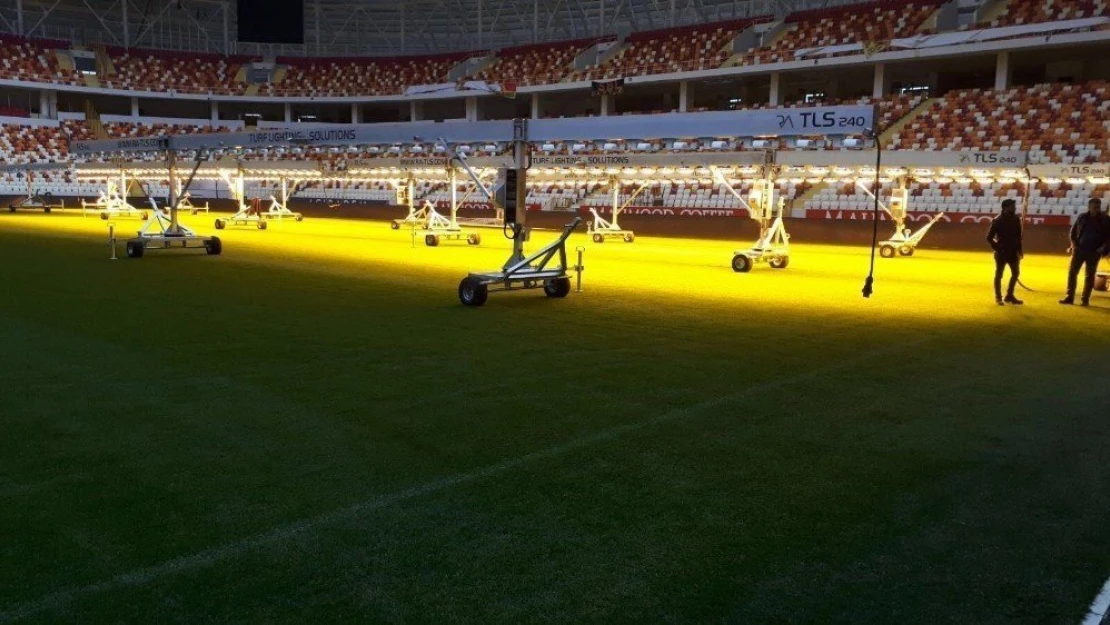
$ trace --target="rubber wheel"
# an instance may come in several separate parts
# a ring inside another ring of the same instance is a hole
[[[268,226],[267,222],[262,220],[260,220],[257,226],[259,230],[266,230]]]
[[[476,307],[481,306],[485,303],[488,297],[488,290],[487,286],[477,279],[472,277],[468,277],[461,280],[458,290],[458,294],[460,301],[463,305]]]
[[[1106,276],[1096,276],[1094,283],[1094,289],[1098,291],[1104,292],[1110,290],[1110,279]]]
[[[429,234],[425,236],[425,240],[426,246],[435,247],[439,245],[439,238],[435,235]]]
[[[894,247],[890,245],[882,245],[879,251],[881,257],[886,258],[894,258],[896,254],[896,251]]]
[[[472,234],[468,235],[467,242],[471,245],[479,245],[481,242],[481,236],[477,232]]]
[[[141,211],[143,212],[140,212],[139,216],[142,221],[146,221],[149,217],[149,213],[145,211]]]
[[[45,207],[44,209],[44,213],[49,214],[50,214],[52,209],[49,207]]]
[[[128,241],[126,244],[126,255],[130,258],[142,258],[145,251],[145,246],[140,241]]]
[[[400,228],[400,224],[398,222],[394,221],[390,223],[390,228],[393,230],[397,230]]]
[[[569,277],[546,280],[543,288],[546,295],[553,298],[564,298],[571,292],[571,283]]]
[[[215,227],[217,230],[221,230],[226,228],[227,223],[225,220],[221,219],[216,219],[215,222]]]
[[[104,212],[103,212],[101,213],[100,214],[100,218],[103,220],[107,221],[109,218],[109,217],[108,213]]]
[[[593,242],[598,243],[602,243],[604,242],[604,238],[601,234],[597,233],[593,233],[592,238]]]
[[[16,212],[16,208],[14,206],[10,205],[9,208],[9,212],[14,213]]]
[[[753,263],[750,257],[745,254],[736,254],[732,260],[732,267],[735,272],[742,273],[747,273],[752,269]]]
[[[304,219],[303,215],[299,214],[296,214],[295,219],[296,222],[302,222]]]
[[[914,255],[914,248],[908,247],[903,247],[898,250],[899,255],[906,257],[910,257]]]
[[[634,242],[635,238],[635,236],[633,233],[629,233],[624,235],[623,239],[626,243],[630,243]]]
[[[217,237],[213,237],[205,242],[205,248],[208,255],[220,255],[222,252],[222,241]]]
[[[770,267],[777,269],[784,269],[788,267],[789,263],[789,256],[778,256],[770,259],[769,262]]]

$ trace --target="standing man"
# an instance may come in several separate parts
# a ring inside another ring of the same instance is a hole
[[[1000,306],[1005,304],[1022,305],[1023,301],[1015,298],[1014,291],[1020,275],[1020,262],[1023,257],[1022,242],[1022,223],[1016,212],[1016,203],[1014,199],[1004,199],[1001,205],[1001,213],[993,219],[986,238],[994,251],[995,266],[994,287],[996,302]],[[1006,296],[1003,300],[1001,289],[1002,275],[1007,265],[1010,269],[1010,279]]]
[[[1100,257],[1107,252],[1107,246],[1110,239],[1110,217],[1101,212],[1101,199],[1091,198],[1088,203],[1086,213],[1078,217],[1070,232],[1071,248],[1071,261],[1068,274],[1067,291],[1065,298],[1060,300],[1060,304],[1073,305],[1080,267],[1085,267],[1085,280],[1080,304],[1088,307]]]

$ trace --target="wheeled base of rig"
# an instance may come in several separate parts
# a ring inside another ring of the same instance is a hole
[[[229,226],[249,226],[253,224],[259,230],[267,230],[267,220],[256,214],[248,213],[249,209],[244,209],[228,218],[217,218],[214,223],[215,229],[220,230],[226,229]]]
[[[613,238],[621,239],[627,243],[632,243],[635,239],[635,235],[633,231],[629,231],[618,229],[600,229],[592,231],[591,236],[591,240],[596,243],[603,243],[606,239]]]
[[[462,228],[451,220],[441,215],[433,209],[429,208],[424,230],[425,234],[425,244],[430,247],[436,247],[444,240],[464,240],[470,245],[479,245],[482,237],[477,233],[464,232]]]
[[[886,258],[893,258],[897,256],[909,257],[914,255],[915,250],[915,246],[899,240],[887,240],[879,242],[879,252],[881,257]]]
[[[479,233],[466,233],[461,230],[449,229],[437,229],[428,231],[425,235],[425,244],[430,247],[435,247],[440,245],[444,240],[465,240],[468,245],[479,245],[481,242],[481,237]]]
[[[178,206],[179,210],[187,211],[193,216],[197,215],[202,211],[206,213],[210,213],[210,207],[207,201],[202,205],[192,204],[190,197],[186,196],[181,199]]]
[[[420,210],[413,210],[405,217],[401,219],[395,219],[390,222],[390,228],[394,230],[398,230],[403,226],[416,226],[422,228],[426,228],[429,210],[431,206],[428,202]]]
[[[558,270],[520,271],[510,276],[503,272],[472,273],[459,284],[459,299],[466,306],[482,306],[486,301],[490,292],[536,289],[542,288],[548,297],[563,298],[571,292],[571,279],[564,269]]]
[[[559,238],[528,257],[499,271],[479,272],[471,273],[459,283],[458,294],[461,303],[467,306],[482,306],[486,301],[490,292],[535,289],[542,288],[547,296],[553,298],[564,298],[571,292],[572,286],[566,255],[565,241],[581,222],[581,218],[577,218],[565,227]],[[548,264],[558,255],[558,264],[548,268]],[[580,264],[572,269],[580,272],[583,268]]]
[[[17,203],[9,204],[9,212],[15,213],[18,210],[40,210],[47,214],[51,213],[52,209],[61,209],[65,207],[59,204],[55,205],[49,204],[46,199],[41,196],[31,196]]]
[[[733,270],[740,273],[748,273],[756,264],[765,262],[773,269],[785,269],[789,264],[789,252],[779,249],[764,249],[754,248],[750,250],[735,252],[732,261]]]
[[[142,258],[147,250],[165,250],[204,249],[208,255],[220,255],[222,251],[222,244],[220,238],[188,234],[178,235],[161,234],[156,235],[137,237],[126,241],[126,253],[129,258]]]
[[[274,201],[269,210],[263,213],[263,217],[267,219],[276,220],[291,219],[297,222],[304,221],[304,214],[292,211],[285,206],[279,203],[275,200],[271,200]]]
[[[879,242],[879,253],[882,258],[895,258],[896,256],[909,257],[913,256],[916,248],[922,241],[931,228],[943,217],[944,213],[942,212],[937,214],[927,223],[915,232],[903,226],[902,220],[897,222],[895,235],[889,239]]]
[[[100,219],[106,221],[113,218],[117,218],[121,216],[137,216],[140,220],[145,222],[149,219],[149,215],[148,211],[139,209],[128,205],[124,207],[115,207],[102,210],[99,213]]]

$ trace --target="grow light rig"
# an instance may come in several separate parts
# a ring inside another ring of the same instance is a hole
[[[905,176],[898,180],[898,186],[893,189],[889,204],[885,204],[876,198],[874,193],[858,178],[856,182],[857,187],[873,199],[877,200],[880,207],[895,224],[895,232],[890,238],[879,242],[879,254],[884,258],[893,258],[897,256],[912,257],[915,251],[931,228],[944,216],[944,212],[939,212],[935,215],[924,225],[916,231],[906,227],[905,223],[908,215],[909,197],[909,191]]]
[[[535,289],[542,289],[549,298],[564,298],[570,293],[571,287],[565,242],[583,220],[577,216],[571,223],[566,225],[558,238],[529,256],[524,255],[524,243],[528,240],[526,197],[526,182],[529,159],[526,120],[513,120],[513,166],[502,171],[499,193],[490,193],[483,185],[479,185],[492,203],[503,211],[505,232],[510,233],[513,244],[512,253],[500,270],[472,272],[459,283],[458,294],[461,303],[467,306],[480,306],[485,303],[490,292]],[[464,161],[459,161],[477,184],[477,177]]]

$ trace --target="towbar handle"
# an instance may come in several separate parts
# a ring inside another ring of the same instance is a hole
[[[564,231],[560,238],[564,242],[570,235],[580,224],[583,220],[581,216],[576,216],[572,222],[564,226]]]

